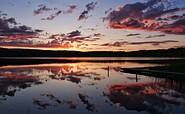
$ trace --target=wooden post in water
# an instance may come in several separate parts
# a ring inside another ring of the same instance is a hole
[[[108,76],[109,78],[109,65],[107,69]]]

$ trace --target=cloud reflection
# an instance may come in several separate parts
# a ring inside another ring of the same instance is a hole
[[[130,75],[120,73],[120,67],[142,67],[151,65],[152,64],[131,63],[127,62],[115,63],[102,63],[81,62],[77,63],[45,64],[30,65],[8,66],[4,66],[0,67],[0,101],[5,102],[8,98],[8,96],[18,99],[15,93],[27,88],[32,87],[38,84],[44,84],[36,89],[32,88],[20,94],[29,100],[30,104],[29,108],[34,109],[32,110],[47,112],[47,111],[60,109],[61,113],[67,111],[76,113],[78,111],[85,111],[91,113],[105,113],[103,109],[108,109],[110,106],[110,113],[113,113],[114,110],[123,110],[119,107],[124,107],[128,113],[132,110],[137,111],[145,111],[151,113],[163,113],[167,106],[172,106],[172,110],[173,112],[178,105],[183,106],[185,105],[185,98],[184,94],[185,87],[184,83],[180,83],[163,79],[153,80],[157,78],[147,78],[143,76],[139,76],[139,83],[134,81],[133,78],[129,77]],[[26,104],[21,101],[24,104],[20,104],[21,106]],[[31,96],[27,96],[30,92]],[[115,103],[118,107],[114,107]],[[168,108],[166,112],[169,112]],[[36,92],[33,96],[32,94]]]
[[[32,65],[14,66],[9,66],[1,67],[0,70],[1,79],[6,80],[4,79],[8,80],[5,82],[12,84],[11,82],[14,80],[19,81],[16,83],[21,82],[25,83],[28,82],[38,82],[39,80],[42,81],[53,79],[58,80],[63,80],[77,84],[81,83],[81,79],[82,80],[86,78],[92,80],[100,80],[104,78],[102,77],[101,77],[99,73],[91,71],[87,66],[83,65],[79,66],[81,65],[75,64],[77,65],[69,64],[45,64],[41,65]]]
[[[109,89],[109,93],[107,96],[110,100],[112,102],[118,106],[119,107],[123,107],[127,109],[127,110],[146,111],[152,113],[162,113],[169,104],[174,105],[180,105],[185,104],[185,99],[184,92],[182,88],[183,87],[182,84],[178,84],[174,82],[166,80],[162,80],[164,81],[154,82],[136,83],[132,84],[114,85],[110,85]]]

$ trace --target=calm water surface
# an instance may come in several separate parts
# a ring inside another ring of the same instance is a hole
[[[80,61],[86,60],[84,61],[93,60],[174,60],[181,59],[185,59],[185,57],[0,57],[0,59],[41,59],[39,60],[46,59],[52,59],[67,60],[82,60]]]
[[[155,64],[124,62],[109,62],[105,63],[81,62],[76,63],[45,64],[27,65],[21,65],[13,66],[9,65],[0,67],[0,114],[59,114],[63,113],[72,114],[89,114],[94,113],[105,114],[133,114],[146,114],[151,113],[158,114],[156,113],[173,114],[185,114],[185,83],[166,79],[162,79],[140,75],[136,78],[135,74],[129,74],[120,72],[120,68],[138,67],[155,66]]]

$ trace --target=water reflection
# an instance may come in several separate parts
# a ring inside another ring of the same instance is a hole
[[[78,63],[72,63],[50,64],[27,65],[11,66],[4,66],[0,67],[0,109],[3,109],[1,113],[4,114],[12,114],[17,113],[22,114],[26,114],[30,112],[37,114],[44,113],[48,114],[71,113],[69,114],[78,113],[82,113],[86,114],[94,112],[95,113],[129,113],[143,113],[147,112],[152,113],[175,113],[177,108],[178,111],[185,112],[185,86],[184,82],[178,82],[165,79],[161,79],[150,77],[140,76],[136,77],[138,82],[135,81],[135,75],[120,72],[120,67],[138,67],[155,66],[155,64],[147,64],[123,62],[109,63],[99,63],[82,62]]]
[[[65,105],[63,104],[67,104],[68,105],[70,109],[76,109],[77,107],[76,103],[72,102],[74,101],[68,100],[61,100],[52,94],[41,94],[41,96],[44,96],[48,98],[48,100],[46,101],[41,100],[37,99],[33,99],[33,104],[38,106],[39,107],[37,108],[42,110],[48,108],[46,107],[51,107],[53,105],[55,107],[59,105],[60,104]],[[49,100],[50,100],[54,102],[53,104],[46,102]],[[56,103],[58,104],[55,104]]]
[[[0,72],[0,96],[4,97],[9,96],[13,97],[15,95],[16,91],[20,91],[22,89],[27,89],[25,88],[30,87],[34,84],[35,85],[41,84],[43,83],[38,80],[38,77],[33,76],[29,76],[26,71],[21,71],[23,72],[18,71],[15,69],[11,69],[9,70],[5,69],[1,69]]]
[[[171,113],[166,110],[167,109],[169,105],[185,105],[185,84],[177,82],[164,79],[161,79],[161,80],[154,82],[137,83],[133,84],[112,85],[110,85],[109,89],[109,93],[107,96],[115,105],[116,103],[118,107],[123,107],[128,110],[147,111],[154,114],[159,113],[163,113],[166,111],[169,113]]]

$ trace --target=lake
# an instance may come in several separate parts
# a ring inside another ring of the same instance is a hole
[[[146,114],[150,113],[157,114],[163,113],[164,114],[185,114],[185,82],[183,81],[173,80],[162,78],[151,77],[142,75],[139,75],[131,74],[120,72],[120,68],[150,67],[155,66],[160,66],[164,65],[163,63],[130,61],[125,61],[129,58],[122,58],[124,61],[110,61],[113,60],[120,60],[120,58],[110,58],[106,62],[104,57],[99,62],[88,61],[93,59],[92,58],[74,59],[73,57],[72,62],[52,63],[53,62],[39,64],[19,65],[14,65],[10,64],[0,66],[0,114],[59,114],[63,113],[70,114],[90,114],[94,113],[105,114],[113,114],[111,113],[120,114]],[[53,58],[52,59],[62,60],[65,58]],[[152,58],[152,60],[162,60],[160,59]],[[172,62],[177,58],[173,58]],[[145,60],[144,58],[140,60]]]

